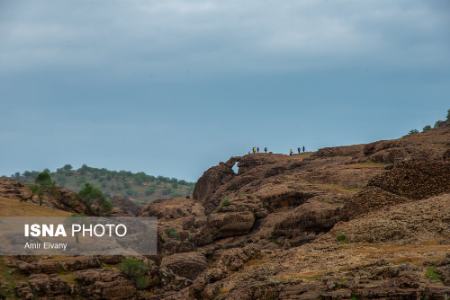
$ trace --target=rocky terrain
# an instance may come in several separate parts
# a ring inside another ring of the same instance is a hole
[[[365,145],[324,148],[316,152],[290,156],[278,154],[256,154],[234,157],[207,170],[198,181],[191,198],[177,198],[156,201],[142,208],[137,215],[159,217],[159,255],[138,258],[147,265],[148,286],[139,287],[117,268],[123,257],[5,257],[0,264],[1,291],[4,297],[24,299],[317,299],[448,299],[450,295],[450,124],[444,122],[438,128],[390,141],[380,141]],[[8,179],[0,184],[0,197],[15,203],[29,203],[26,188]],[[59,211],[76,211],[80,208],[70,203],[68,195],[47,205]],[[239,168],[237,174],[232,170],[236,163]]]

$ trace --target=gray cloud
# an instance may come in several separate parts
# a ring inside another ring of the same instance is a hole
[[[172,75],[187,69],[195,73],[297,71],[346,67],[350,66],[410,68],[417,67],[435,68],[449,65],[450,37],[448,33],[450,26],[449,11],[444,1],[391,0],[343,0],[339,1],[317,0],[256,0],[240,1],[184,0],[162,1],[149,0],[69,1],[44,0],[40,1],[13,1],[3,5],[5,9],[0,22],[0,64],[3,72],[22,72],[42,68],[100,69],[119,74],[147,72],[166,73]]]

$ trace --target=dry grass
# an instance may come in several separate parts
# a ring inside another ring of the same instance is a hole
[[[38,205],[30,202],[22,202],[16,199],[13,199],[0,197],[0,216],[7,217],[30,216],[41,217],[45,216],[60,217],[66,217],[72,215],[71,213],[60,210]]]
[[[359,188],[351,188],[336,184],[328,183],[312,183],[317,186],[321,189],[328,192],[343,194],[347,194],[351,195],[357,193],[362,190]]]
[[[66,273],[57,275],[60,277],[61,281],[62,280],[67,283],[72,284],[74,284],[76,282],[74,273],[73,272],[71,273]]]
[[[279,273],[273,279],[288,282],[297,281],[301,280],[308,281],[320,280],[321,276],[326,273],[343,273],[368,266],[378,262],[381,259],[394,265],[405,263],[410,263],[419,267],[423,266],[425,262],[442,260],[450,250],[450,244],[444,245],[438,243],[438,241],[431,241],[423,243],[402,245],[398,244],[340,244],[332,251],[328,251],[324,252],[322,247],[316,249],[309,247],[300,247],[297,253],[287,256],[290,258],[280,263],[285,269]]]

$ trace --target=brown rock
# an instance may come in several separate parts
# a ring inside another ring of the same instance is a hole
[[[75,272],[75,279],[78,285],[78,293],[82,296],[91,299],[133,299],[136,293],[136,289],[131,281],[125,278],[117,271],[109,269],[92,269]]]
[[[179,276],[187,278],[193,280],[201,273],[207,268],[207,262],[205,257],[201,253],[195,252],[189,252],[185,253],[179,253],[164,257],[161,263],[161,268],[167,268],[175,274]]]
[[[228,213],[214,213],[209,215],[207,223],[208,223],[207,227],[211,230],[213,235],[215,239],[227,237],[232,236],[236,236],[244,234],[249,232],[252,228],[255,221],[254,213],[250,212],[232,212]]]
[[[62,280],[56,275],[36,274],[30,276],[26,282],[22,282],[17,285],[16,289],[16,293],[20,298],[25,299],[34,299],[40,297],[54,297],[59,296],[58,299],[71,299],[70,295],[73,294],[73,288],[67,283]]]

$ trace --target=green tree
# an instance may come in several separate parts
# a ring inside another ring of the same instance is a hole
[[[429,125],[427,125],[423,128],[423,132],[426,132],[432,129],[433,128]]]
[[[49,193],[54,191],[55,185],[48,170],[44,170],[43,172],[39,173],[35,179],[35,183],[31,188],[33,194],[38,195],[39,202],[39,206],[43,204],[43,198],[44,194]]]
[[[439,120],[435,122],[434,128],[438,128],[442,126],[445,122],[440,120]]]
[[[72,165],[68,164],[67,164],[63,166],[63,169],[66,171],[71,171],[73,169]]]
[[[88,183],[87,182],[81,190],[80,190],[78,194],[81,200],[87,207],[90,212],[100,214],[104,213],[108,213],[112,210],[112,206],[110,202],[101,190]]]

